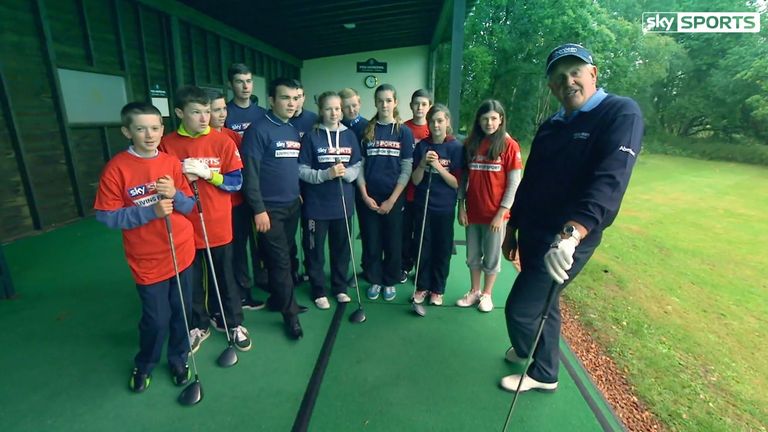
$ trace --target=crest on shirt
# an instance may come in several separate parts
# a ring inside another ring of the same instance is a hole
[[[138,207],[147,207],[154,204],[160,200],[160,196],[156,190],[156,182],[153,182],[137,185],[130,187],[126,191],[132,202]]]
[[[586,140],[590,137],[590,133],[586,132],[577,132],[573,134],[572,139],[577,140]]]

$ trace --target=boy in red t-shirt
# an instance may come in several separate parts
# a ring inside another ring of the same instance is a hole
[[[192,378],[186,361],[189,347],[182,303],[188,308],[191,290],[191,265],[195,252],[193,226],[180,212],[189,213],[194,208],[192,193],[183,175],[177,159],[157,151],[163,132],[162,115],[156,107],[140,101],[125,105],[121,112],[122,132],[133,143],[127,150],[118,154],[109,161],[102,172],[95,200],[96,219],[109,227],[123,229],[123,242],[127,261],[135,281],[142,305],[142,313],[139,325],[139,348],[129,386],[135,392],[142,392],[150,386],[152,370],[160,360],[165,339],[169,335],[167,355],[175,385],[184,385]],[[180,287],[184,294],[180,299],[171,253],[165,218],[170,219],[178,264]]]
[[[403,214],[402,263],[402,271],[400,283],[405,283],[415,264],[418,246],[418,237],[415,232],[417,222],[415,215],[424,209],[414,209],[415,187],[413,183],[409,182],[406,188]],[[404,123],[412,131],[414,139],[414,149],[419,142],[430,135],[426,117],[433,104],[432,94],[426,89],[418,89],[412,95],[410,106],[414,117]]]
[[[266,305],[263,301],[254,299],[251,290],[251,279],[248,267],[248,245],[249,241],[254,282],[261,279],[263,285],[266,280],[266,272],[260,263],[260,255],[257,247],[253,230],[253,213],[248,204],[244,200],[241,192],[235,192],[231,194],[232,201],[232,225],[233,229],[232,260],[234,280],[238,285],[240,292],[242,309],[257,310],[263,309]],[[234,141],[238,150],[240,150],[242,138],[241,134],[224,126],[229,112],[224,94],[219,91],[211,91],[211,115],[210,124],[211,128],[227,135]],[[208,304],[213,304],[209,297]]]
[[[230,137],[210,127],[211,108],[209,95],[204,90],[194,86],[183,86],[176,91],[174,100],[175,114],[182,122],[177,130],[163,137],[159,149],[183,161],[182,169],[188,180],[198,185],[208,241],[215,271],[225,320],[221,319],[218,303],[213,311],[206,310],[206,296],[216,296],[215,292],[208,292],[210,288],[215,286],[211,272],[204,272],[206,265],[206,244],[199,214],[192,214],[188,216],[195,228],[195,244],[197,251],[193,267],[193,291],[190,339],[194,353],[209,335],[209,320],[218,331],[225,331],[225,321],[235,347],[242,351],[248,351],[251,347],[251,342],[247,329],[242,326],[243,316],[239,290],[234,278],[232,268],[232,193],[239,191],[242,185],[242,164],[238,150]],[[203,281],[203,275],[207,275],[207,282]]]

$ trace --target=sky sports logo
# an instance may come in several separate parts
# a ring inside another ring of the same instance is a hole
[[[673,33],[760,33],[760,14],[744,12],[644,12],[642,16],[644,32]]]

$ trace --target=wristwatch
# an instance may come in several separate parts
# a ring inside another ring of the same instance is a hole
[[[582,238],[582,235],[578,230],[575,225],[567,224],[563,226],[561,233],[561,237],[565,238],[569,238],[571,237],[575,238],[579,243]]]

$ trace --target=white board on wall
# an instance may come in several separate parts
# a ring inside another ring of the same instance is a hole
[[[67,120],[70,124],[95,123],[120,123],[120,110],[128,102],[124,76],[111,75],[80,71],[59,68],[58,73]]]

